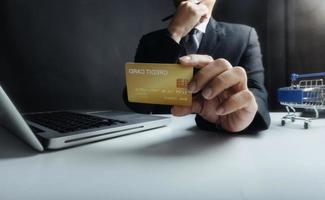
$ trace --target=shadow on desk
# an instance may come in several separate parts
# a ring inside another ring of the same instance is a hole
[[[182,156],[199,154],[212,149],[216,150],[229,142],[234,138],[243,137],[255,139],[259,138],[259,134],[257,133],[242,135],[238,135],[229,133],[221,132],[220,133],[204,131],[201,130],[195,126],[187,130],[188,134],[177,137],[174,137],[164,141],[155,144],[151,144],[148,146],[137,149],[132,153],[144,154],[142,155],[161,156]],[[174,133],[177,135],[177,132]]]
[[[33,156],[38,154],[38,153],[18,138],[14,135],[13,135],[8,131],[0,127],[0,160],[5,159],[16,158]]]

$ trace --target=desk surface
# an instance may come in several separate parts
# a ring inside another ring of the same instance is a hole
[[[36,152],[16,138],[2,129],[0,131],[0,200],[31,199],[35,200],[90,199],[137,199],[141,200],[178,199],[235,199],[263,200],[270,199],[314,199],[325,200],[325,120],[319,120],[312,122],[312,127],[308,130],[303,130],[303,123],[288,124],[285,128],[280,126],[280,117],[284,114],[272,113],[272,124],[270,129],[255,135],[235,136],[228,136],[206,132],[197,129],[194,122],[194,116],[175,118],[169,127],[90,144],[64,150],[41,153]]]

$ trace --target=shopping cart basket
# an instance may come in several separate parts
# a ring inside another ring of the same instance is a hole
[[[323,77],[325,77],[325,72],[321,73],[303,74],[291,74],[291,86],[278,89],[278,100],[280,104],[286,107],[287,114],[282,118],[281,123],[282,126],[285,126],[287,120],[291,120],[293,122],[300,120],[304,121],[304,128],[308,129],[312,120],[319,118],[319,110],[325,110],[325,87]],[[313,111],[315,115],[309,118],[297,116],[296,111],[299,108]]]

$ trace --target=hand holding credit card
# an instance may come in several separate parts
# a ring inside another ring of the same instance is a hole
[[[192,105],[192,94],[188,90],[188,84],[193,77],[193,67],[186,67],[179,64],[167,64],[145,63],[126,63],[125,67],[126,81],[128,97],[129,102],[150,104],[171,105],[188,106]]]

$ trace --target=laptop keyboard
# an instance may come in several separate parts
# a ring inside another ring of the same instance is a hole
[[[103,118],[95,116],[85,114],[63,111],[61,112],[42,113],[36,114],[30,114],[24,115],[25,119],[35,123],[54,130],[61,133],[65,133],[84,130],[111,126],[113,125],[126,123],[125,121]]]
[[[34,134],[35,133],[40,133],[44,132],[44,131],[33,126],[29,125],[28,125]]]

